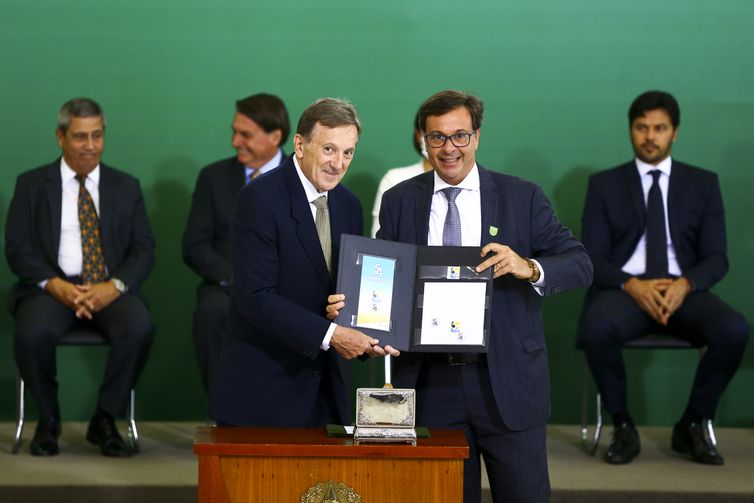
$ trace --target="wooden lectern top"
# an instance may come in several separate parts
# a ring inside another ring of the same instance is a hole
[[[337,457],[431,458],[437,459],[468,458],[468,446],[462,431],[458,430],[431,430],[431,438],[419,438],[416,446],[403,444],[377,443],[354,445],[352,437],[327,437],[324,428],[262,428],[240,427],[217,427],[201,426],[196,429],[194,451],[198,455],[278,456]]]

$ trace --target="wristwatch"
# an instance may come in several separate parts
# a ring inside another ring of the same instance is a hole
[[[114,284],[115,287],[118,292],[122,294],[126,293],[128,289],[124,282],[117,278],[111,278],[111,280]]]

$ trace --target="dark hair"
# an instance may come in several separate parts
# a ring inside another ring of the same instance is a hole
[[[422,131],[426,131],[426,124],[428,116],[439,116],[450,112],[460,107],[464,107],[469,111],[472,121],[472,127],[475,131],[480,128],[483,120],[484,108],[483,102],[477,96],[464,92],[452,90],[447,90],[436,93],[425,101],[421,106],[419,110],[418,125]]]
[[[329,128],[352,125],[357,128],[357,134],[361,134],[361,126],[356,109],[352,104],[345,100],[334,98],[320,98],[306,108],[300,118],[297,127],[296,133],[304,137],[306,141],[310,140],[312,132],[317,122]]]
[[[636,98],[631,105],[628,112],[629,128],[636,119],[653,110],[662,109],[667,112],[670,118],[674,129],[678,127],[680,123],[680,108],[675,98],[668,92],[656,91],[648,91],[643,93]]]
[[[100,117],[102,120],[103,130],[106,124],[105,114],[99,104],[91,99],[82,97],[72,99],[63,104],[59,111],[57,121],[57,128],[65,135],[70,125],[72,118],[91,117]]]
[[[290,125],[288,113],[284,103],[279,97],[271,94],[260,93],[236,101],[236,111],[257,123],[266,133],[271,133],[277,130],[281,130],[281,135],[280,146],[285,143],[290,133]]]
[[[413,123],[413,127],[412,140],[415,151],[422,157],[422,150],[421,145],[417,137],[416,133],[421,131],[419,124],[419,110],[417,110],[414,119]]]

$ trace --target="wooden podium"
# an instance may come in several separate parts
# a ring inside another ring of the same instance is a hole
[[[354,445],[351,438],[327,438],[324,429],[288,429],[221,427],[197,427],[194,449],[199,461],[198,503],[294,502],[305,501],[333,501],[312,495],[334,485],[343,484],[367,503],[408,501],[412,503],[427,502],[458,502],[463,500],[463,460],[468,457],[468,447],[462,432],[457,430],[431,430],[431,438],[419,440],[417,446],[402,444],[368,444]]]

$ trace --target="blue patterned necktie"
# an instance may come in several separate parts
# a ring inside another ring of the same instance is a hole
[[[81,277],[84,284],[102,283],[106,278],[105,262],[100,233],[100,224],[92,198],[85,186],[86,175],[77,175],[76,178],[80,185],[78,199],[78,214],[80,226],[82,253],[82,264]]]
[[[448,187],[441,190],[448,201],[448,208],[443,229],[443,246],[461,246],[461,224],[458,209],[455,200],[462,189],[455,187]]]
[[[662,172],[658,170],[653,170],[648,173],[654,178],[648,194],[647,207],[646,263],[646,268],[645,277],[650,278],[662,278],[668,276],[667,239],[665,221],[665,214],[662,193],[659,183],[659,178]]]

